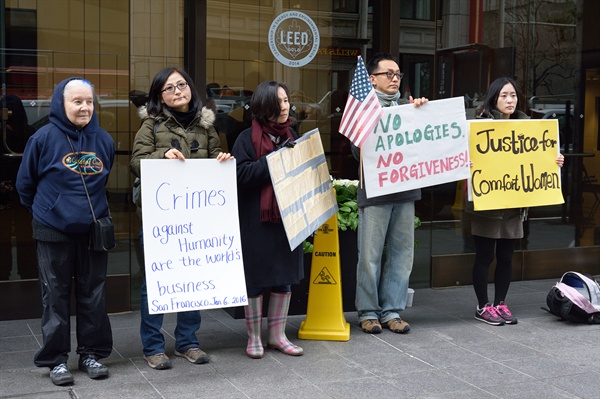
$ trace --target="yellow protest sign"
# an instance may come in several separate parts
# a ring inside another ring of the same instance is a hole
[[[484,210],[526,207],[559,204],[564,202],[562,194],[560,169],[556,163],[556,159],[559,153],[558,120],[477,120],[470,122],[469,146],[472,165],[470,172],[470,187],[475,210]]]

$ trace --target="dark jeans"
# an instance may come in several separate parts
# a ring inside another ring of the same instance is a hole
[[[141,320],[140,333],[143,346],[143,352],[145,356],[148,356],[160,353],[165,353],[165,342],[164,337],[161,331],[164,315],[162,314],[150,314],[148,309],[146,279],[144,278],[141,288],[141,299],[140,306]],[[200,311],[177,312],[177,325],[174,333],[176,342],[174,347],[177,351],[182,353],[191,348],[199,348],[199,343],[195,333],[200,329],[201,320]]]
[[[141,319],[140,332],[143,348],[143,352],[145,356],[149,356],[161,353],[165,353],[165,342],[163,334],[161,332],[164,316],[163,314],[149,314],[147,291],[146,280],[145,275],[140,292],[141,296],[140,307]],[[200,329],[201,319],[200,311],[196,310],[195,311],[177,312],[177,325],[174,333],[176,342],[174,347],[178,352],[182,353],[191,348],[199,348],[199,343],[195,333]],[[139,235],[141,248],[143,253],[143,231],[141,228]]]
[[[87,242],[48,242],[36,241],[43,313],[41,322],[42,326],[43,344],[33,360],[37,367],[52,367],[66,362],[71,349],[70,338],[70,305],[72,281],[75,283],[76,317],[77,353],[82,356],[91,355],[99,359],[107,357],[111,354],[113,344],[111,326],[106,310],[106,298],[105,285],[107,269],[108,252],[89,251]]]

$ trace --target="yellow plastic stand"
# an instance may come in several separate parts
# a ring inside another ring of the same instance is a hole
[[[464,210],[465,191],[466,180],[459,180],[456,185],[455,197],[455,201],[452,207],[452,210]]]
[[[316,340],[348,341],[350,337],[350,325],[346,321],[343,314],[339,249],[337,214],[335,214],[317,230],[314,239],[309,288],[306,320],[301,323],[298,335],[299,339]]]

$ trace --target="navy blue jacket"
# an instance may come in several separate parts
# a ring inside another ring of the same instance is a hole
[[[69,234],[88,233],[93,219],[81,178],[81,172],[85,180],[95,214],[97,218],[108,216],[109,212],[105,186],[114,160],[115,149],[112,137],[99,124],[95,110],[89,123],[84,128],[79,128],[68,120],[65,110],[63,93],[65,85],[74,78],[69,78],[58,84],[54,91],[49,114],[50,123],[42,127],[28,140],[17,176],[16,186],[22,204],[32,211],[34,220],[53,229]],[[74,150],[72,150],[66,135],[70,137]]]

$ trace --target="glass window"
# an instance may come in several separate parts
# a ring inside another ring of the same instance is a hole
[[[481,24],[483,41],[474,44],[459,40],[436,54],[436,81],[438,98],[464,96],[467,115],[471,119],[478,115],[484,102],[489,84],[498,77],[507,76],[515,79],[522,92],[519,109],[533,119],[558,119],[560,150],[567,160],[561,171],[564,205],[530,207],[525,236],[518,246],[523,250],[533,249],[566,248],[573,246],[598,244],[594,226],[598,226],[597,197],[588,185],[580,183],[588,176],[598,176],[600,171],[596,142],[597,130],[584,128],[575,117],[578,108],[585,117],[585,126],[596,126],[598,116],[589,100],[599,97],[596,80],[583,77],[576,68],[578,57],[587,58],[577,54],[577,46],[597,48],[599,37],[586,35],[580,38],[578,24],[585,26],[591,22],[577,20],[578,6],[589,7],[593,2],[560,1],[534,1],[522,0],[511,2],[484,1],[482,16],[469,15],[469,21]],[[458,202],[441,187],[424,188],[424,199],[419,207],[435,221],[454,220]],[[466,21],[457,8],[449,7],[444,10],[444,24],[458,28]],[[416,3],[410,2],[412,8],[416,14]],[[473,27],[469,28],[465,25],[463,32],[467,33]],[[448,38],[443,37],[442,42],[449,43]],[[597,63],[592,68],[597,70]]]
[[[441,0],[402,0],[400,3],[400,16],[402,19],[419,20],[434,20],[437,7],[441,8]]]

